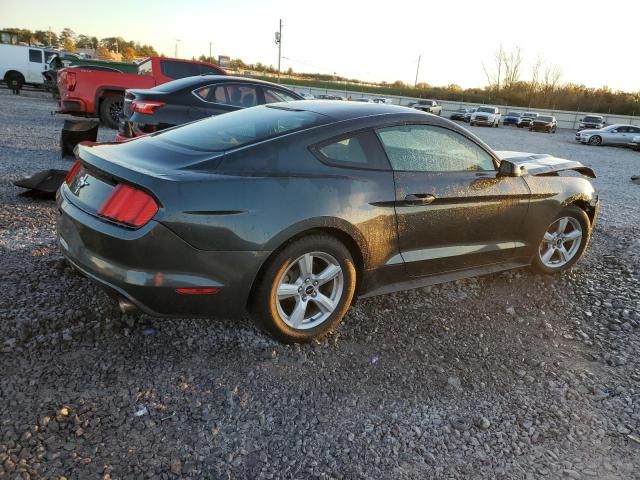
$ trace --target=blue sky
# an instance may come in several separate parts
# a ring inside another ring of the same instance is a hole
[[[488,63],[501,42],[507,51],[519,45],[524,56],[523,77],[530,77],[531,66],[538,57],[561,68],[563,81],[634,91],[640,91],[640,67],[637,61],[640,1],[620,0],[611,9],[606,2],[589,0],[576,1],[546,0],[480,2],[476,0],[440,1],[335,1],[311,2],[243,0],[225,1],[214,0],[72,1],[0,0],[0,27],[18,27],[59,31],[65,27],[98,37],[117,36],[152,44],[159,51],[172,56],[178,38],[178,56],[189,57],[208,53],[211,40],[213,55],[227,55],[249,61],[277,65],[277,48],[273,42],[279,19],[283,18],[283,69],[329,73],[377,81],[402,80],[413,84],[418,54],[423,54],[419,80],[435,85],[458,84],[464,87],[480,86],[486,83],[481,63]]]

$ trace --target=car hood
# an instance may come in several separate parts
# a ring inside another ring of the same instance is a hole
[[[581,163],[576,161],[564,159],[545,154],[539,154],[511,151],[497,151],[496,153],[501,160],[506,159],[520,166],[524,166],[530,175],[539,175],[569,170],[574,170],[588,177],[592,178],[596,177],[595,173],[592,168],[585,166]]]
[[[580,131],[580,134],[591,134],[598,133],[598,132],[602,133],[600,129],[584,129]]]

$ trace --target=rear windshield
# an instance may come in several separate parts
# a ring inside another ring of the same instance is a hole
[[[328,123],[329,117],[308,111],[296,110],[272,104],[267,106],[260,106],[241,110],[212,117],[158,134],[157,138],[185,147],[205,151],[223,151],[283,135],[297,130]]]
[[[588,116],[584,117],[584,119],[585,122],[590,122],[599,123],[603,120],[602,119],[601,117],[593,116]]]
[[[551,122],[553,119],[553,117],[549,116],[540,116],[539,115],[538,120],[547,122]]]
[[[520,113],[518,112],[510,112],[505,116],[515,117],[519,117],[520,115]]]
[[[495,109],[492,107],[481,107],[479,108],[478,108],[477,112],[494,113],[495,113]]]
[[[536,118],[538,117],[538,113],[532,112],[527,112],[522,116],[532,118]]]
[[[155,91],[165,92],[169,93],[178,91],[187,88],[195,89],[202,85],[202,79],[199,77],[195,79],[192,76],[183,78],[167,82],[154,87]]]

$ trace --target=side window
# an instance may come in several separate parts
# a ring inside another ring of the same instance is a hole
[[[298,100],[286,92],[279,90],[263,88],[265,99],[265,103],[286,102]]]
[[[218,103],[230,105],[243,108],[247,108],[257,105],[257,92],[256,87],[244,85],[224,84],[215,88],[214,95],[208,100]]]
[[[138,73],[141,75],[152,75],[153,73],[152,61],[148,60],[143,63],[141,63],[138,67]]]
[[[212,75],[219,75],[220,73],[219,71],[212,67],[205,65],[199,65],[197,66],[198,68],[199,74]]]
[[[185,78],[186,77],[199,75],[199,65],[186,62],[171,61],[167,60],[162,60],[161,65],[162,73],[166,76],[175,79]]]
[[[388,170],[389,167],[379,143],[374,133],[370,131],[363,131],[335,140],[325,142],[311,149],[316,151],[325,163],[335,164],[339,166],[363,168],[382,170]]]
[[[471,171],[487,171],[496,170],[491,156],[487,152],[460,134],[443,128],[425,125],[401,125],[379,129],[378,133],[393,169],[403,171],[446,172]]]
[[[29,49],[29,60],[30,62],[39,63],[43,63],[42,56],[42,52],[41,50]]]

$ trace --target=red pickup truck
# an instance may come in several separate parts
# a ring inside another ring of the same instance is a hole
[[[126,89],[145,89],[177,79],[204,74],[227,74],[222,68],[212,64],[194,61],[160,57],[150,57],[138,64],[138,74],[101,70],[85,69],[81,67],[67,68],[60,70],[57,80],[60,96],[58,112],[85,117],[99,117],[103,123],[112,128],[117,128],[119,117],[123,107],[124,94]]]

